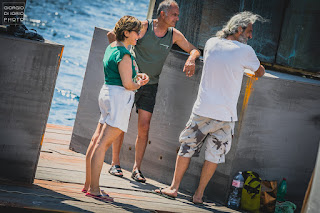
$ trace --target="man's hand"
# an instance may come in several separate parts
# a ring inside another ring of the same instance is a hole
[[[189,58],[191,57],[189,57],[186,62],[183,69],[183,72],[185,72],[186,76],[190,77],[194,75],[195,71],[195,60],[191,59]]]
[[[195,60],[200,57],[200,51],[193,45],[189,42],[187,40],[182,33],[178,30],[174,28],[173,35],[173,43],[177,44],[178,46],[186,52],[190,54],[190,55],[185,64],[183,70],[184,73],[185,71],[186,76],[190,77],[194,75],[195,71]]]

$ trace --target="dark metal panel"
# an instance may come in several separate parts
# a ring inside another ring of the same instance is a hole
[[[306,70],[314,72],[319,72],[320,68],[320,62],[319,58],[320,52],[320,39],[319,41],[320,33],[319,27],[320,19],[320,1],[316,0],[291,0],[286,11],[281,35],[281,39],[279,44],[279,48],[276,60],[277,64],[279,64],[287,66]]]
[[[248,43],[250,45],[254,48],[258,57],[261,61],[270,63],[274,63],[280,35],[282,22],[284,15],[285,8],[287,0],[270,0],[266,1],[258,0],[240,0],[240,6],[239,11],[252,11],[252,12],[260,15],[264,18],[268,19],[269,21],[264,23],[256,22],[253,26],[253,39],[249,40]]]
[[[238,12],[243,11],[251,11],[260,15],[270,21],[263,23],[258,22],[254,24],[253,39],[248,42],[255,50],[260,60],[271,64],[277,64],[313,72],[319,72],[320,66],[320,61],[317,59],[320,54],[320,39],[319,41],[320,31],[317,25],[320,20],[320,1],[314,0],[308,0],[304,1],[296,0],[271,0],[267,1],[257,0],[191,0],[177,0],[180,7],[180,19],[176,27],[179,30],[184,34],[189,41],[199,48],[203,49],[207,40],[216,34],[231,17]],[[161,0],[157,0],[155,4],[153,17],[155,18],[156,11]]]
[[[182,32],[189,42],[196,46],[198,46],[199,42],[199,37],[201,36],[200,31],[200,25],[202,17],[202,14],[204,2],[203,0],[181,0],[176,2],[180,5],[180,13],[179,17],[181,17],[178,22],[176,26],[177,29]]]
[[[239,6],[240,8],[239,0],[204,0],[203,6],[202,17],[200,25],[200,31],[198,47],[202,49],[203,49],[207,40],[215,35],[217,31],[221,30],[223,25],[227,22],[232,15],[238,12],[239,12]],[[181,19],[183,18],[182,16]]]
[[[164,0],[155,0],[155,3],[152,17],[153,19],[157,18],[157,11],[159,4]]]
[[[198,45],[199,48],[204,48],[206,42],[210,37],[215,36],[216,32],[222,29],[223,25],[235,14],[242,11],[251,11],[260,15],[270,20],[269,22],[263,24],[258,22],[254,24],[253,40],[249,41],[249,43],[255,50],[260,60],[271,63],[275,62],[275,56],[280,33],[281,23],[285,1],[272,0],[270,1],[248,0],[206,0],[203,4],[203,12],[198,15],[202,15],[202,20],[197,24],[201,24],[200,31],[198,36],[199,40]],[[196,25],[196,23],[190,22],[188,26]],[[183,20],[184,16],[181,16],[181,20]]]
[[[177,29],[182,32],[189,42],[191,42],[193,45],[198,46],[200,33],[200,22],[201,24],[203,6],[205,1],[201,0],[176,0],[177,4],[178,2],[180,15],[179,16],[179,21],[177,22],[176,29]],[[156,14],[159,4],[164,0],[156,0],[153,13],[153,18],[157,18]]]

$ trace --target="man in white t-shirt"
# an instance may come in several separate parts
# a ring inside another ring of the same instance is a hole
[[[171,186],[167,188],[154,190],[159,194],[173,198],[177,197],[178,188],[185,172],[189,165],[191,157],[198,156],[202,146],[206,141],[205,158],[198,188],[193,196],[193,203],[198,204],[203,202],[202,198],[205,189],[216,169],[218,164],[225,162],[225,156],[231,148],[231,143],[234,132],[234,125],[237,120],[237,113],[236,108],[244,72],[244,69],[249,69],[255,73],[255,77],[260,77],[264,75],[265,69],[260,63],[252,47],[246,44],[248,40],[252,38],[252,34],[253,30],[252,25],[257,21],[265,21],[261,16],[248,12],[242,12],[233,16],[221,31],[217,32],[216,37],[210,38],[205,45],[204,54],[204,64],[197,99],[195,103],[189,120],[180,135],[179,140],[181,144],[177,159],[173,180]]]

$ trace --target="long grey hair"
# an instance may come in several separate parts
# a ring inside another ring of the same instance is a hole
[[[216,34],[216,36],[222,38],[226,38],[230,35],[232,35],[238,32],[238,28],[239,26],[243,28],[243,31],[250,23],[253,24],[257,21],[266,22],[267,20],[257,14],[252,14],[254,13],[247,11],[242,12],[238,13],[232,17],[231,18],[226,25],[224,25],[222,30],[218,31]]]

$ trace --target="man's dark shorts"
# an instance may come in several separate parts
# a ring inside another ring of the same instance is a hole
[[[136,106],[136,111],[137,113],[139,108],[140,109],[153,113],[154,108],[156,99],[156,96],[158,88],[158,84],[152,84],[150,85],[146,85],[141,87],[135,94],[135,100],[134,102]]]

